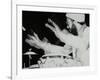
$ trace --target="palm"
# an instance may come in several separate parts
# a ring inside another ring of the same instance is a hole
[[[32,46],[37,45],[41,43],[41,41],[36,33],[34,33],[34,36],[28,35],[29,39],[26,39],[26,42],[30,44]]]

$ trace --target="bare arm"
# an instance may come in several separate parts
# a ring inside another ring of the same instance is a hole
[[[63,33],[63,31],[61,31],[59,27],[58,28],[58,24],[57,26],[53,21],[49,19],[48,21],[53,24],[54,28],[55,27],[54,29],[51,25],[47,24],[46,23],[46,27],[47,27],[52,30],[59,39],[66,44],[74,47],[75,48],[85,48],[85,46],[82,39],[80,37],[76,36],[73,35],[69,33],[67,34]]]
[[[26,41],[29,45],[34,46],[34,47],[43,49],[44,51],[53,52],[61,52],[65,49],[63,47],[51,44],[44,41],[41,41],[37,35],[37,34],[34,33],[34,36],[30,36],[29,34],[29,39],[26,39]]]

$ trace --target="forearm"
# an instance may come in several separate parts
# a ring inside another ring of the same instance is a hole
[[[75,48],[84,48],[84,46],[85,46],[83,41],[80,37],[72,35],[73,34],[67,34],[67,35],[61,32],[59,34],[59,39],[66,44],[74,47]]]
[[[35,44],[41,48],[41,49],[46,50],[48,46],[49,43],[44,42],[40,42]]]

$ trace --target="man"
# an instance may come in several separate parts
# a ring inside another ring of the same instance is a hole
[[[67,19],[69,26],[67,26],[71,29],[73,23],[76,27],[78,32],[78,36],[75,36],[70,33],[66,30],[65,29],[61,31],[57,24],[56,24],[50,19],[47,20],[51,23],[52,23],[52,25],[56,28],[54,28],[50,25],[49,24],[45,24],[46,26],[46,27],[50,28],[61,41],[65,43],[65,47],[66,46],[68,45],[73,47],[74,53],[75,51],[77,56],[76,59],[78,60],[83,64],[81,65],[85,65],[85,66],[89,65],[89,47],[88,49],[89,41],[89,28],[84,24],[85,25],[81,25],[77,22],[82,21],[84,21],[84,14],[66,14],[68,21]]]

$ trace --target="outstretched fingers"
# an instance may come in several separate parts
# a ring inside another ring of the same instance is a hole
[[[39,42],[40,40],[37,34],[35,32],[34,35],[35,37]]]
[[[31,43],[35,43],[39,41],[37,40],[36,37],[29,35],[28,34],[29,39],[28,39]]]
[[[45,26],[52,30],[54,32],[55,32],[55,28],[54,28],[50,25],[47,23],[46,22]]]
[[[52,23],[52,24],[58,32],[59,30],[60,32],[60,29],[56,23],[50,19],[48,19],[48,22]]]
[[[34,45],[32,44],[36,42],[35,41],[27,39],[26,38],[25,42],[31,45]]]

